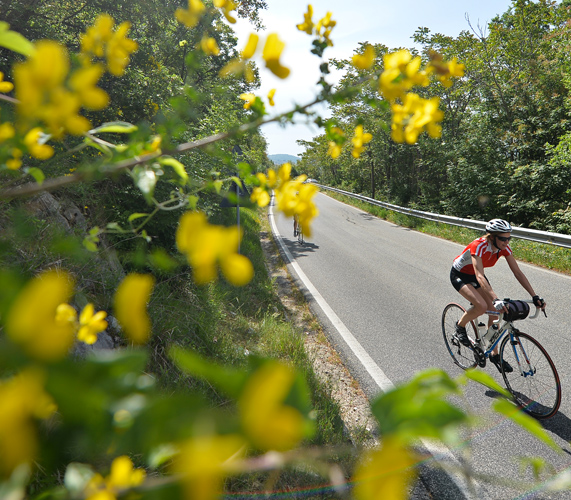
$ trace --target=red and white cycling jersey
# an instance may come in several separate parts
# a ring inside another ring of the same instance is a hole
[[[512,255],[512,251],[509,245],[503,250],[494,250],[495,248],[487,240],[485,236],[483,236],[473,241],[464,249],[462,253],[455,258],[453,262],[453,266],[457,271],[468,274],[474,275],[475,271],[472,262],[471,255],[475,255],[481,257],[483,263],[483,267],[485,268],[494,266],[500,257],[503,256]]]

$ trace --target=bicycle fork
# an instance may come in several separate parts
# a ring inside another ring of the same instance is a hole
[[[512,347],[514,354],[520,373],[520,375],[524,377],[533,376],[536,372],[535,368],[531,364],[524,347],[517,333],[509,332],[510,339],[510,343]],[[518,356],[518,349],[521,352]],[[525,368],[528,367],[527,371]]]

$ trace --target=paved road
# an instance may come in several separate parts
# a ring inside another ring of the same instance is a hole
[[[462,246],[383,221],[319,193],[316,200],[320,213],[314,224],[312,237],[301,247],[293,237],[291,220],[278,215],[274,223],[295,263],[295,267],[319,298],[312,306],[351,370],[371,398],[380,393],[384,380],[396,384],[409,379],[415,372],[432,367],[443,368],[454,377],[462,372],[453,363],[443,343],[440,323],[442,310],[449,301],[463,301],[452,287],[448,278],[451,261],[461,251]],[[563,399],[559,413],[542,424],[563,451],[557,453],[490,410],[494,394],[475,383],[469,383],[463,405],[481,418],[481,425],[466,437],[473,454],[475,471],[523,481],[531,480],[531,472],[521,472],[519,457],[540,456],[552,464],[557,472],[571,471],[571,400],[569,396],[571,337],[569,306],[571,299],[571,277],[520,263],[535,290],[548,301],[548,317],[522,321],[519,329],[533,334],[546,348],[557,366],[562,383]],[[571,499],[571,492],[519,491],[497,485],[480,485],[479,498],[500,499],[524,498],[545,499]],[[529,299],[502,259],[498,265],[486,272],[495,290],[502,296]],[[461,491],[451,491],[449,485],[434,498],[462,498]],[[340,323],[355,340],[351,348],[338,332]],[[503,379],[492,365],[485,369],[503,385]],[[334,320],[323,312],[323,303],[333,312]],[[366,354],[354,353],[357,344]],[[449,450],[453,456],[460,456],[459,450]]]

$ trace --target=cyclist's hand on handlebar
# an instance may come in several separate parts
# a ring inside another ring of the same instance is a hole
[[[494,309],[497,311],[508,312],[505,306],[505,302],[502,300],[498,298],[493,301],[493,303]]]
[[[534,295],[532,298],[534,305],[542,310],[545,316],[546,316],[545,307],[546,307],[546,303],[543,298],[539,297],[538,295]]]

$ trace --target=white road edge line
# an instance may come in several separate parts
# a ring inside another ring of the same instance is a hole
[[[345,342],[375,382],[381,391],[385,392],[395,387],[393,383],[369,355],[328,304],[301,269],[287,248],[277,228],[272,208],[274,200],[273,195],[268,208],[268,216],[272,232],[283,253],[303,284],[336,329]],[[456,464],[460,468],[461,464],[448,447],[432,441],[421,439],[422,444],[430,453],[436,461],[445,460]],[[467,500],[472,497],[461,475],[451,473],[443,468]],[[477,499],[491,499],[485,489],[474,480],[473,485],[477,492]]]

